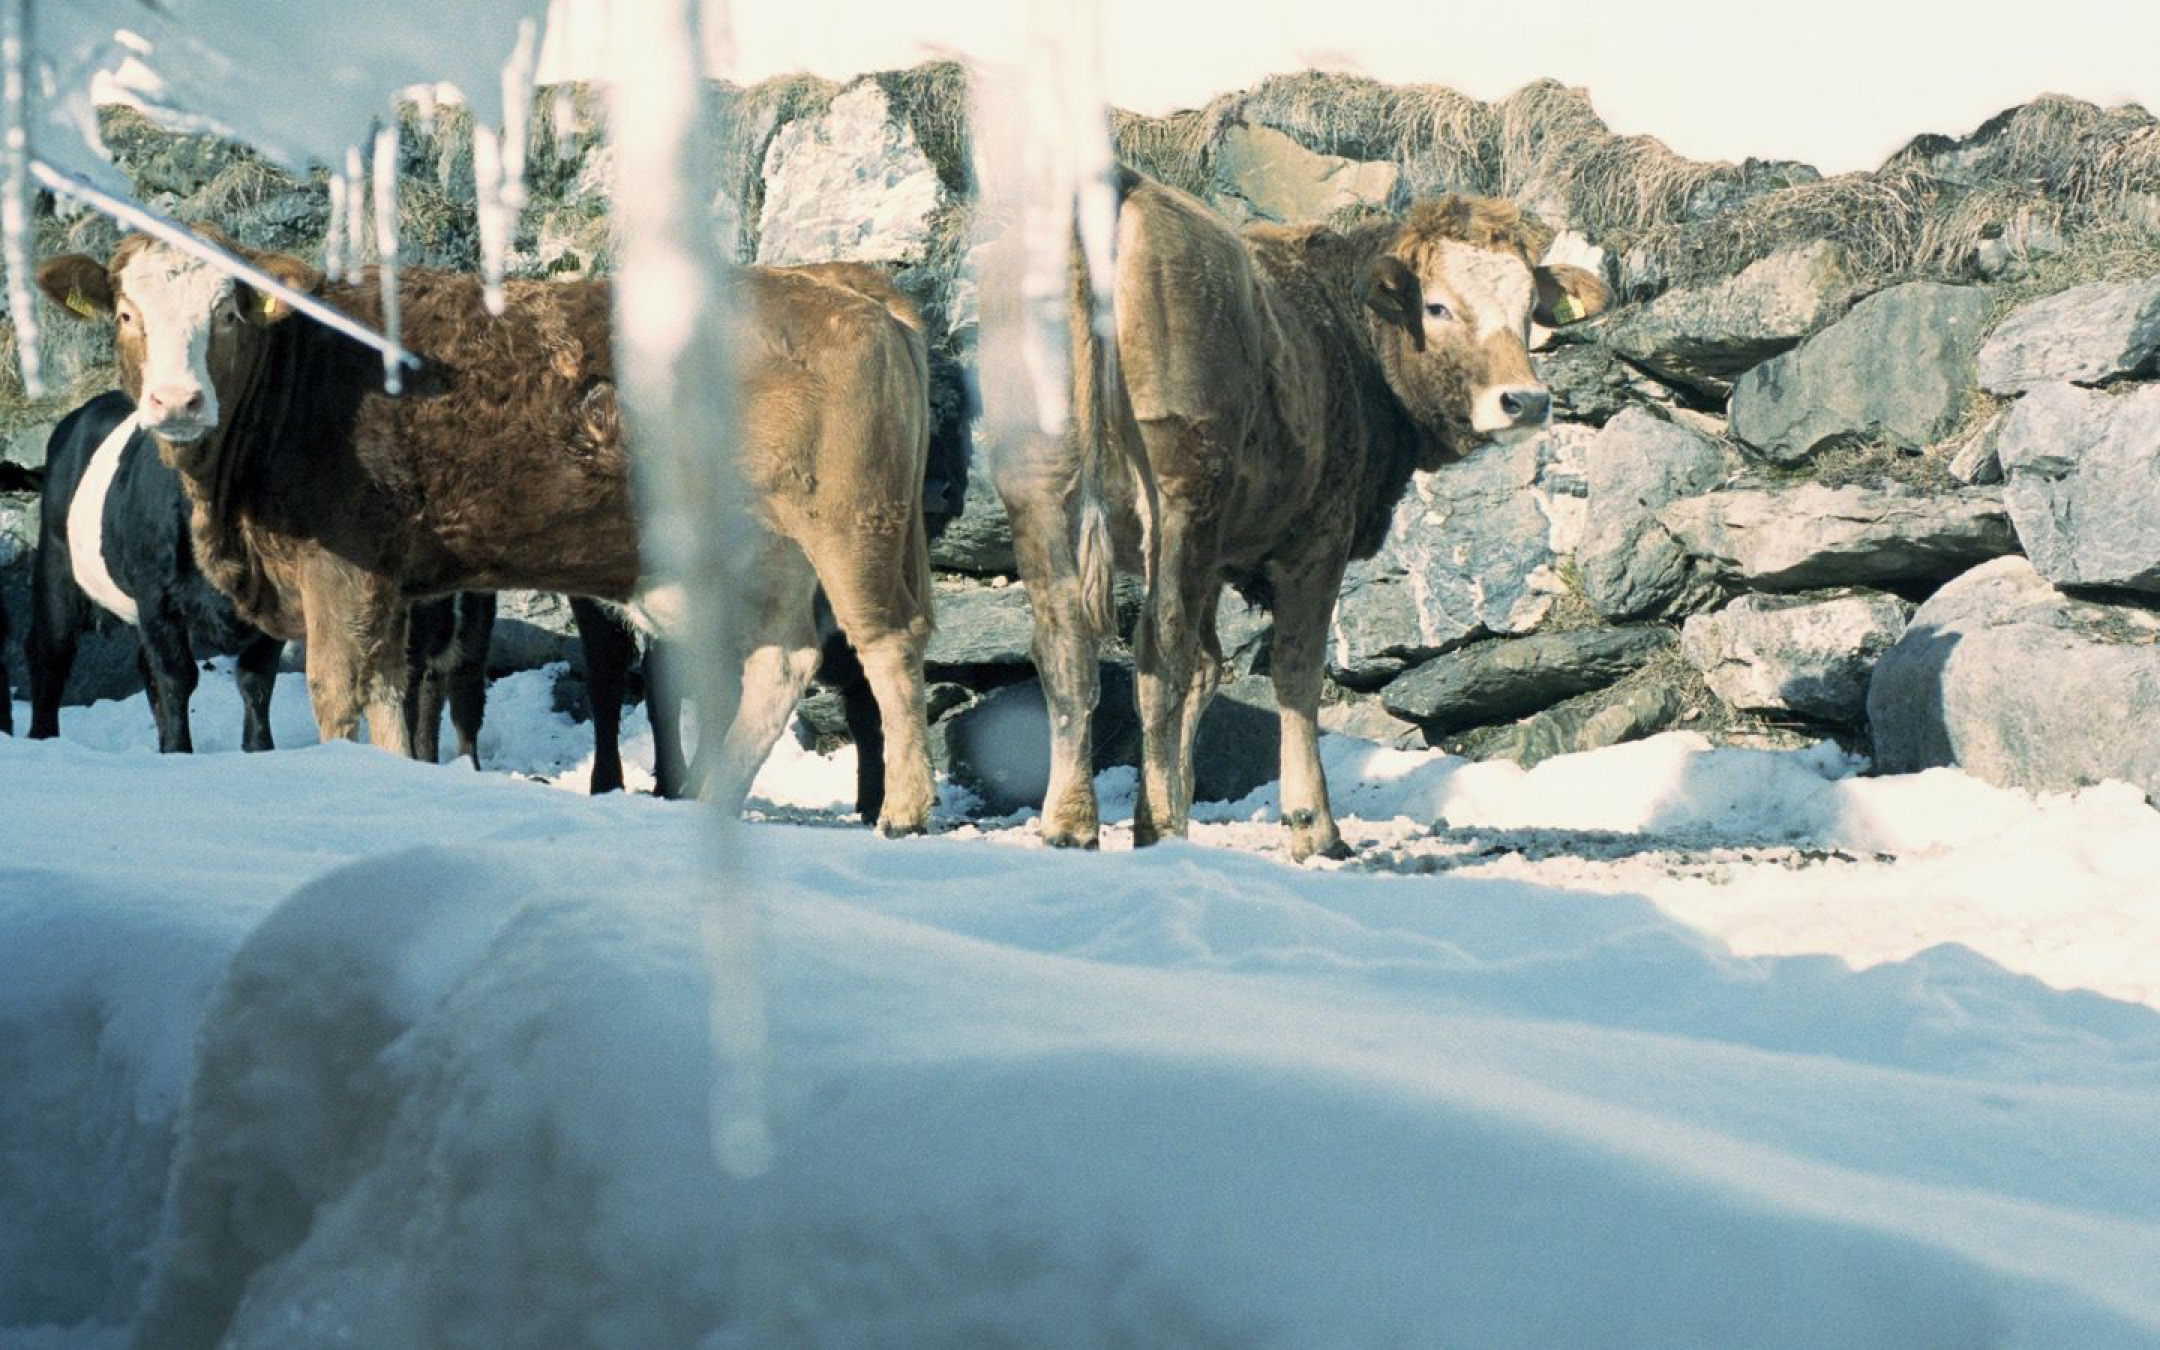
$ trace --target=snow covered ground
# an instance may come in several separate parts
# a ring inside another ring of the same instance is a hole
[[[298,677],[278,691],[274,755],[240,756],[231,682],[208,676],[196,701],[197,757],[157,757],[142,700],[69,710],[58,743],[0,739],[0,1346],[182,1345],[224,1331],[239,1345],[2160,1345],[2160,895],[2160,814],[2120,786],[2038,801],[1948,772],[1870,780],[1840,753],[1716,750],[1680,735],[1519,770],[1331,740],[1327,760],[1356,860],[1295,869],[1282,857],[1268,793],[1207,808],[1191,842],[1134,854],[1118,829],[1096,856],[1041,850],[1029,821],[963,822],[932,838],[888,843],[844,823],[853,765],[781,745],[739,847],[760,906],[777,1161],[754,1181],[724,1177],[706,1150],[707,980],[696,915],[697,808],[641,797],[585,798],[586,731],[551,711],[547,671],[494,686],[480,774],[314,741]],[[1130,804],[1131,774],[1110,773],[1105,805]]]

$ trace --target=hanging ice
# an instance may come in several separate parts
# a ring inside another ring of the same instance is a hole
[[[614,293],[619,389],[634,446],[646,565],[656,580],[679,587],[688,602],[676,665],[690,681],[700,726],[716,736],[733,721],[741,672],[723,669],[720,607],[732,593],[743,496],[724,448],[735,444],[726,273],[705,205],[712,199],[711,175],[697,138],[699,21],[685,0],[625,0],[612,8],[612,49],[618,68],[610,93],[610,135],[615,154],[614,221],[620,243]],[[702,912],[711,986],[710,1025],[715,1058],[710,1137],[716,1161],[733,1176],[755,1176],[769,1167],[773,1149],[768,1122],[766,1020],[755,914],[735,871],[745,838],[736,820],[716,813],[710,817],[711,869]]]
[[[8,308],[13,324],[25,395],[33,399],[43,397],[39,327],[31,275],[34,238],[32,230],[28,140],[27,33],[29,0],[4,0],[4,18],[0,18],[0,137],[4,137],[4,188],[0,188],[0,263],[6,270]]]
[[[397,174],[400,135],[394,120],[377,132],[373,150],[374,208],[383,312],[382,323],[384,334],[393,344],[400,342],[401,324],[398,289],[399,248],[398,243]],[[394,395],[402,392],[402,372],[398,361],[386,353],[384,357],[384,382],[386,391]]]

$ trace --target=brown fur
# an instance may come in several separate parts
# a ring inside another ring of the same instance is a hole
[[[400,274],[403,343],[424,360],[401,398],[386,396],[373,352],[240,290],[239,319],[214,330],[209,361],[220,425],[195,444],[160,443],[191,496],[196,551],[206,574],[264,629],[308,640],[311,690],[325,735],[351,735],[365,706],[372,741],[403,748],[404,614],[411,600],[455,591],[531,588],[630,602],[642,579],[627,448],[616,402],[609,288],[601,281],[509,281],[501,317],[485,312],[478,278],[413,267]],[[843,266],[745,270],[735,289],[751,311],[751,349],[737,354],[745,399],[740,466],[757,493],[751,514],[768,535],[750,548],[803,576],[799,615],[752,609],[731,634],[745,655],[776,639],[751,623],[808,625],[813,587],[822,581],[841,625],[864,659],[885,716],[921,721],[921,656],[930,628],[929,569],[920,505],[928,432],[926,351],[919,316],[882,272]],[[888,728],[886,828],[922,829],[929,809],[929,765],[921,728]],[[39,280],[63,304],[72,287],[95,308],[112,309],[125,263],[148,244],[139,236],[123,241],[108,266],[75,256],[46,263]],[[250,260],[300,284],[367,325],[381,327],[378,279],[328,285],[296,259],[250,253]],[[141,353],[124,328],[118,337],[124,388],[141,399]]]
[[[1341,848],[1316,755],[1316,720],[1329,622],[1346,562],[1375,551],[1412,472],[1461,458],[1486,438],[1472,426],[1473,400],[1507,389],[1542,399],[1523,346],[1533,293],[1537,320],[1552,323],[1563,295],[1587,318],[1609,298],[1595,278],[1573,269],[1531,269],[1538,236],[1509,203],[1454,197],[1417,206],[1404,221],[1370,221],[1340,232],[1317,226],[1256,226],[1238,235],[1194,198],[1128,177],[1120,221],[1114,341],[1101,349],[1075,318],[1077,446],[996,446],[994,465],[1036,617],[1036,652],[1053,718],[1053,776],[1043,829],[1050,843],[1093,845],[1099,825],[1088,769],[1086,724],[1095,696],[1093,640],[1104,632],[1079,599],[1088,579],[1106,564],[1074,529],[1092,503],[1111,512],[1120,567],[1144,575],[1148,593],[1135,643],[1145,749],[1136,841],[1183,834],[1191,805],[1193,736],[1220,669],[1215,613],[1226,582],[1268,603],[1276,619],[1272,663],[1283,727],[1283,808],[1296,858]],[[1465,246],[1516,260],[1523,313],[1500,315],[1492,297],[1448,291],[1444,251]],[[1445,297],[1461,323],[1427,309]]]

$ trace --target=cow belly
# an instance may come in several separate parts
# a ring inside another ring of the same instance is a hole
[[[138,428],[138,414],[131,414],[102,442],[92,456],[70,502],[67,530],[73,573],[78,585],[93,601],[131,625],[139,622],[137,603],[116,584],[107,567],[103,546],[106,503],[127,445]]]

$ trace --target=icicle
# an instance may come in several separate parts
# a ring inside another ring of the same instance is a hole
[[[40,331],[32,279],[34,247],[28,137],[28,0],[5,0],[0,29],[0,131],[4,149],[4,193],[0,197],[0,262],[5,265],[9,311],[13,321],[18,359],[26,396],[34,400],[45,395],[41,368]]]
[[[393,345],[401,342],[398,278],[398,235],[397,178],[400,133],[394,120],[377,131],[374,146],[374,205],[384,334]],[[383,358],[385,391],[394,396],[402,392],[402,373],[399,362],[386,352]]]
[[[1096,0],[1037,0],[1030,12],[1030,36],[1023,80],[1025,106],[1021,173],[1024,193],[1019,219],[1024,255],[1020,279],[1023,314],[1022,353],[1035,395],[1034,403],[1040,431],[1056,436],[1070,419],[1071,367],[1068,279],[1069,253],[1076,228],[1090,270],[1095,331],[1107,335],[1114,275],[1111,254],[1115,210],[1109,132],[1101,69],[1100,14]]]
[[[501,142],[496,130],[476,123],[473,132],[473,163],[485,306],[490,314],[500,315],[504,308],[502,285],[510,228],[510,215],[502,194]]]
[[[328,177],[329,225],[324,247],[324,271],[328,281],[337,282],[345,279],[345,252],[347,183],[342,173],[333,171]]]
[[[366,223],[365,214],[367,195],[363,188],[364,168],[361,151],[358,146],[349,146],[346,155],[345,174],[347,181],[345,196],[347,218],[344,236],[346,255],[343,272],[349,278],[357,281],[365,255]]]
[[[549,118],[555,158],[560,163],[568,163],[576,152],[579,139],[576,97],[570,85],[556,87],[551,97]]]
[[[735,444],[726,269],[706,211],[714,189],[699,147],[698,51],[690,0],[641,0],[614,6],[611,50],[619,66],[610,91],[609,126],[615,161],[614,220],[620,242],[615,288],[617,365],[624,416],[632,432],[644,551],[654,580],[680,587],[688,602],[679,666],[691,683],[702,738],[723,736],[740,702],[740,684],[724,672],[725,605],[745,556],[744,495],[733,460],[714,451]],[[767,1171],[774,1151],[768,1121],[768,1040],[755,908],[739,875],[748,841],[735,818],[710,817],[710,887],[701,907],[711,986],[710,1022],[714,1059],[710,1139],[715,1158],[730,1175],[747,1178]]]
[[[502,71],[503,114],[500,198],[505,208],[514,213],[526,204],[525,173],[538,45],[538,27],[530,17],[520,22],[516,44]]]
[[[433,136],[436,130],[438,107],[438,93],[436,84],[427,83],[415,86],[411,91],[417,130],[423,136]]]

